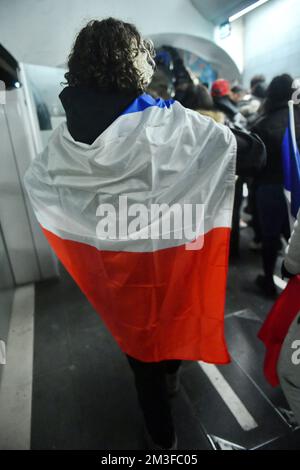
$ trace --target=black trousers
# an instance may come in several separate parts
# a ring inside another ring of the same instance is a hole
[[[166,378],[166,374],[176,373],[182,361],[176,360],[165,361],[154,363],[148,363],[139,361],[127,355],[128,361],[134,375],[135,382],[138,398],[144,417],[147,430],[154,442],[164,448],[170,448],[174,440],[175,432],[171,409],[171,401],[168,392]]]
[[[243,200],[243,180],[239,177],[236,182],[235,187],[235,194],[233,210],[232,221],[232,228],[230,242],[230,256],[239,256],[240,240],[240,217],[241,207]]]
[[[273,277],[280,244],[280,238],[282,234],[287,242],[290,236],[289,216],[282,184],[273,183],[259,185],[256,192],[256,198],[262,233],[262,242],[263,246],[262,253],[264,274],[269,283],[273,283]]]

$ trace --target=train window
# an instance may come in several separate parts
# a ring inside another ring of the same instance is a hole
[[[34,64],[21,64],[22,75],[24,82],[24,86],[28,93],[28,98],[36,114],[37,119],[37,123],[41,132],[41,138],[45,146],[53,130],[63,121],[65,121],[65,112],[59,98],[59,94],[63,88],[61,84],[64,80],[64,75],[66,71],[64,68],[47,66]]]

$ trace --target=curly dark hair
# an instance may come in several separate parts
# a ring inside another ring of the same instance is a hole
[[[89,21],[85,27],[79,32],[76,38],[71,52],[68,58],[68,72],[64,75],[68,85],[73,86],[83,85],[110,90],[124,90],[130,92],[143,92],[145,87],[141,75],[133,65],[134,58],[138,55],[139,51],[144,48],[149,50],[147,43],[142,39],[140,34],[134,25],[110,17],[101,21],[95,20]]]

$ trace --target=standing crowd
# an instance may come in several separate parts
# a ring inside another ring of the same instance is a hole
[[[288,102],[294,93],[292,76],[284,74],[274,78],[268,86],[263,75],[254,76],[251,81],[249,93],[238,85],[231,86],[228,80],[218,79],[212,84],[211,91],[203,84],[189,84],[180,96],[181,103],[186,107],[213,118],[218,122],[229,125],[233,130],[237,129],[257,135],[265,145],[267,155],[266,164],[251,177],[238,177],[236,183],[235,199],[234,204],[230,253],[232,258],[240,257],[240,226],[245,223],[241,217],[241,209],[253,231],[253,239],[249,245],[250,249],[261,252],[263,273],[256,278],[255,283],[262,294],[273,299],[278,293],[273,279],[278,255],[284,248],[290,237],[290,224],[288,210],[283,188],[282,144],[288,124],[289,116]],[[297,104],[294,108],[297,141],[300,145],[300,108]],[[244,199],[245,189],[248,196],[246,202]]]

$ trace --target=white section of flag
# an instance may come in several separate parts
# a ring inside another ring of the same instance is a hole
[[[151,252],[161,249],[186,244],[192,240],[161,239],[123,240],[99,239],[96,235],[96,228],[99,220],[96,215],[99,205],[108,204],[115,206],[120,195],[127,197],[128,205],[143,204],[149,209],[152,204],[182,205],[187,204],[198,204],[204,206],[204,220],[196,236],[202,236],[214,228],[231,226],[235,178],[236,140],[229,128],[216,123],[211,119],[189,110],[176,102],[169,108],[150,107],[143,111],[122,115],[98,137],[91,146],[75,141],[70,134],[64,122],[54,132],[45,151],[34,161],[25,177],[25,184],[38,220],[43,227],[61,238],[85,243],[103,250],[143,252]]]

